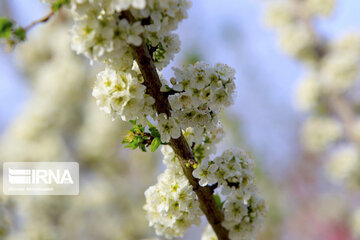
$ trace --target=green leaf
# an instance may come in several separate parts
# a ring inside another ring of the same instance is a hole
[[[55,12],[59,10],[62,6],[70,3],[70,0],[59,0],[55,2],[52,4],[52,10]]]
[[[129,144],[123,147],[128,148],[132,148],[133,150],[137,148],[138,148],[143,151],[146,152],[146,148],[150,145],[151,145],[151,150],[153,153],[162,143],[160,138],[160,134],[156,127],[149,122],[148,123],[150,127],[150,129],[149,127],[150,133],[147,131],[145,131],[145,127],[141,125],[136,123],[138,121],[136,120],[131,120],[129,121],[132,125],[132,129],[129,130],[129,131],[123,140],[122,143],[127,143]],[[150,143],[151,140],[151,144]]]
[[[153,54],[153,59],[155,62],[159,62],[165,58],[166,51],[162,44],[160,43],[159,43],[156,50]]]
[[[155,152],[160,145],[161,145],[161,141],[159,137],[155,137],[152,141],[151,146],[151,152]]]
[[[14,32],[14,36],[21,41],[24,41],[26,38],[26,32],[23,28],[19,27],[15,29]]]
[[[129,120],[129,121],[132,125],[133,127],[137,127],[136,121],[138,120]]]
[[[133,131],[130,130],[127,134],[122,142],[123,144],[126,143],[131,143],[133,140],[135,136]]]
[[[156,127],[151,127],[149,128],[151,136],[155,137],[156,138],[160,138],[160,134]]]
[[[9,19],[5,17],[1,17],[0,20],[0,38],[9,38],[11,35],[12,28],[13,26],[13,22],[9,20]]]
[[[201,161],[205,156],[205,150],[203,145],[200,144],[195,146],[193,151],[194,155],[194,157],[195,157],[197,161]]]
[[[223,203],[225,202],[222,202],[220,196],[217,194],[215,194],[214,197],[216,203],[219,208],[222,209]]]
[[[143,141],[143,138],[140,136],[136,136],[134,140],[133,139],[133,143],[137,146],[136,147]]]
[[[139,147],[143,152],[146,152],[146,146],[142,143],[141,144],[140,142]]]
[[[152,127],[156,128],[149,120],[148,122],[149,128],[153,128]]]

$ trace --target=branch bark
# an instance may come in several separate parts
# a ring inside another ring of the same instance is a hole
[[[229,240],[229,236],[228,231],[221,225],[224,218],[222,210],[216,204],[211,187],[201,187],[198,180],[192,176],[193,168],[191,167],[186,167],[187,163],[196,163],[193,153],[182,133],[179,138],[170,140],[170,144],[180,162],[182,168],[184,173],[197,196],[200,204],[200,207],[217,236],[219,240]],[[167,96],[160,91],[161,85],[160,79],[146,43],[144,37],[142,37],[142,44],[139,46],[132,46],[134,57],[139,67],[144,79],[143,84],[146,86],[148,94],[155,99],[155,107],[158,114],[163,113],[170,117],[171,115],[171,108]],[[135,19],[129,11],[124,11],[121,15],[131,23],[135,22]]]

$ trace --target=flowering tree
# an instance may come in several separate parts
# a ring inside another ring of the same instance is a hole
[[[137,240],[151,235],[142,210],[139,205],[143,203],[142,195],[149,181],[155,177],[156,168],[153,157],[148,154],[137,152],[126,154],[119,150],[123,133],[128,126],[125,122],[111,120],[99,110],[90,94],[91,85],[96,67],[89,68],[87,60],[75,54],[70,48],[70,36],[67,34],[70,22],[66,13],[62,12],[52,18],[50,23],[39,26],[27,36],[27,41],[18,45],[15,50],[15,55],[20,68],[26,77],[31,92],[22,112],[8,128],[0,142],[0,162],[53,161],[57,162],[68,161],[78,161],[81,166],[81,194],[76,197],[52,196],[31,197],[27,196],[1,196],[0,201],[2,206],[0,214],[0,238],[10,240],[39,239],[120,239]],[[129,184],[119,184],[126,180]],[[133,174],[137,175],[135,180]]]
[[[154,152],[161,145],[166,170],[158,178],[158,183],[145,191],[146,202],[145,208],[150,225],[155,228],[157,234],[170,238],[182,236],[189,226],[200,223],[200,216],[205,215],[210,225],[203,234],[203,239],[249,239],[253,237],[266,211],[265,203],[257,193],[252,166],[253,161],[248,153],[235,149],[225,151],[221,156],[215,157],[216,145],[222,138],[223,132],[218,116],[220,111],[231,104],[235,86],[233,69],[224,64],[208,65],[202,62],[180,68],[174,68],[175,76],[169,81],[162,76],[160,71],[167,66],[179,49],[179,37],[173,33],[180,21],[186,17],[190,2],[186,0],[131,0],[105,0],[101,1],[89,0],[50,0],[45,2],[51,5],[53,11],[43,18],[25,28],[18,27],[11,21],[2,17],[0,24],[0,36],[6,40],[10,47],[26,38],[26,32],[39,22],[44,22],[58,13],[60,8],[70,8],[74,24],[71,31],[71,46],[73,50],[88,57],[92,63],[99,62],[104,63],[105,69],[97,74],[92,94],[101,110],[112,117],[114,121],[129,121],[133,125],[122,142],[128,147],[146,151],[148,147]]]
[[[359,171],[360,162],[359,113],[358,108],[359,100],[356,96],[359,88],[360,40],[360,35],[354,32],[348,33],[336,39],[325,38],[316,28],[316,19],[331,16],[335,5],[335,0],[282,0],[278,1],[272,1],[266,11],[266,23],[277,30],[280,45],[283,50],[305,66],[306,74],[298,83],[295,98],[297,107],[307,115],[301,131],[301,136],[304,149],[317,158],[326,158],[325,166],[328,175],[335,183],[339,183],[349,190],[348,195],[351,200],[349,206],[351,213],[360,206],[356,202],[356,193],[359,189],[360,178]],[[354,235],[360,236],[359,231],[359,223],[360,215],[358,210],[353,214],[355,219]]]

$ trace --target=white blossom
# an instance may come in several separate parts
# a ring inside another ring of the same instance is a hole
[[[322,77],[322,84],[325,89],[332,92],[341,92],[350,88],[355,85],[357,79],[359,74],[360,54],[351,53],[343,52],[333,52],[325,58],[321,71]]]
[[[217,177],[219,182],[222,186],[222,192],[225,196],[231,194],[231,192],[239,190],[244,191],[244,194],[248,194],[248,192],[253,190],[252,186],[254,177],[253,172],[253,161],[250,157],[246,152],[235,149],[231,149],[224,152],[221,156],[214,159],[214,161],[218,166]]]
[[[218,122],[217,115],[221,108],[230,105],[233,101],[233,95],[235,87],[234,80],[235,73],[233,69],[224,64],[218,64],[213,67],[200,62],[193,65],[187,66],[183,69],[174,68],[175,76],[172,80],[174,89],[181,92],[170,96],[169,101],[173,109],[175,109],[174,115],[179,123],[181,128],[185,129],[191,126],[198,133],[202,133],[204,126],[209,132],[212,129],[216,128]]]
[[[304,111],[310,111],[315,109],[318,103],[318,100],[320,96],[320,82],[318,78],[317,78],[315,74],[309,74],[300,80],[296,89],[296,93],[295,98],[297,108]]]
[[[351,189],[358,189],[360,185],[359,183],[360,175],[357,171],[360,166],[360,161],[359,154],[357,149],[355,145],[349,144],[345,144],[347,145],[342,145],[335,148],[330,156],[329,163],[327,163],[327,172],[329,176],[333,181],[346,185]]]
[[[271,1],[268,5],[265,13],[265,17],[264,19],[266,24],[271,27],[277,27],[281,28],[288,25],[293,21],[294,17],[293,12],[294,14],[295,6],[289,1]]]
[[[306,149],[313,152],[319,152],[325,150],[330,144],[334,142],[341,137],[342,133],[342,129],[340,124],[335,120],[331,118],[325,117],[311,117],[306,120],[302,129],[302,141]]]
[[[247,239],[254,239],[256,231],[262,223],[264,216],[267,211],[264,200],[255,193],[247,200],[240,195],[235,193],[230,196],[226,200],[224,205],[225,209],[225,220],[222,225],[229,230],[229,235],[230,239],[240,239],[238,240]]]
[[[305,6],[310,14],[313,15],[329,16],[333,11],[336,0],[306,0],[305,2]]]
[[[202,232],[201,240],[218,240],[218,239],[215,233],[210,224],[208,224],[204,229],[203,234]]]
[[[177,35],[170,33],[177,28],[177,26],[180,21],[187,17],[187,10],[190,6],[189,2],[185,0],[173,0],[169,1],[153,0],[149,1],[141,0],[116,0],[112,1],[74,0],[71,3],[71,8],[75,19],[75,23],[72,32],[72,47],[78,53],[84,54],[92,60],[103,62],[112,65],[121,70],[125,70],[131,67],[133,59],[130,45],[139,46],[142,42],[142,33],[148,44],[156,49],[153,54],[153,58],[156,66],[160,69],[168,65],[170,61],[179,50],[179,41]],[[120,14],[125,10],[130,10],[135,20],[132,24]]]
[[[158,181],[156,185],[152,186],[145,192],[146,202],[144,208],[146,211],[150,226],[154,226],[157,234],[165,236],[166,238],[179,237],[183,236],[185,231],[193,224],[200,224],[200,217],[202,213],[199,207],[199,203],[196,199],[195,195],[187,179],[183,174],[181,168],[179,172],[172,169],[167,169],[158,177]]]
[[[106,69],[98,74],[92,94],[95,98],[96,102],[100,109],[114,118],[120,116],[122,120],[126,121],[129,120],[134,120],[137,118],[144,118],[148,115],[152,115],[151,108],[145,107],[153,104],[154,100],[145,94],[145,86],[141,84],[142,79],[139,79],[137,73],[133,71],[124,72],[107,67]],[[140,112],[142,115],[138,116]]]
[[[157,119],[158,121],[158,126],[161,136],[161,141],[164,142],[169,142],[171,138],[172,138],[176,139],[180,137],[181,133],[181,131],[178,125],[175,121],[173,117],[166,117],[168,116],[164,113],[160,113]]]
[[[313,45],[313,39],[305,24],[299,23],[295,24],[289,25],[279,30],[279,38],[280,46],[285,52],[289,54],[300,58],[307,57],[307,55],[311,54],[311,48]]]
[[[231,150],[225,152],[220,156],[211,161],[211,155],[216,151],[215,144],[219,142],[224,134],[217,115],[223,108],[232,104],[235,87],[235,71],[223,63],[210,66],[201,62],[181,68],[174,68],[175,76],[168,82],[159,71],[162,92],[170,91],[169,102],[171,106],[171,114],[157,113],[154,106],[155,100],[147,93],[139,67],[134,61],[133,46],[147,46],[156,68],[160,70],[168,65],[180,48],[179,37],[172,32],[177,29],[179,22],[186,18],[190,2],[186,0],[70,0],[70,8],[75,22],[71,31],[71,47],[79,54],[83,54],[93,62],[102,62],[106,68],[97,75],[92,94],[101,110],[115,118],[120,117],[123,121],[134,120],[145,126],[149,116],[155,121],[160,134],[162,144],[181,137],[182,131],[193,151],[195,160],[200,164],[193,172],[193,176],[199,179],[199,185],[204,186],[217,184],[226,198],[224,206],[225,219],[222,225],[229,230],[231,239],[253,236],[265,211],[264,202],[256,193],[252,166],[253,162],[249,155],[243,151]],[[150,226],[154,227],[157,234],[169,238],[183,236],[187,228],[194,224],[199,224],[202,213],[196,195],[184,174],[180,163],[172,149],[167,145],[162,147],[166,169],[158,178],[156,185],[150,187],[145,193],[146,203],[144,207]],[[285,35],[285,47],[294,54],[302,54],[309,45],[306,33],[289,28]],[[300,41],[303,45],[298,49],[289,45],[292,40]],[[99,197],[98,206],[106,204],[106,198]],[[44,0],[50,4],[54,1]],[[106,223],[107,219],[100,218]]]
[[[201,186],[211,185],[216,183],[217,181],[217,179],[215,173],[218,167],[217,165],[212,162],[210,164],[205,158],[201,163],[193,172],[193,176],[196,178],[200,179],[199,184]]]

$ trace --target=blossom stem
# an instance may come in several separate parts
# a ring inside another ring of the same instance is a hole
[[[24,29],[26,32],[36,25],[40,23],[43,23],[48,21],[54,14],[54,12],[52,11],[45,16],[37,20],[36,20],[26,27]]]
[[[223,227],[222,224],[224,217],[222,210],[217,205],[211,187],[201,187],[199,184],[199,180],[193,177],[192,173],[194,169],[191,167],[186,167],[187,163],[196,163],[193,153],[182,133],[179,138],[176,139],[170,138],[170,145],[179,159],[182,169],[198,198],[201,210],[202,210],[217,236],[219,240],[229,240],[229,235],[228,230]],[[155,99],[155,107],[158,114],[165,113],[169,118],[171,115],[171,107],[166,95],[160,91],[161,86],[161,82],[155,66],[143,36],[142,37],[142,44],[139,46],[132,46],[134,57],[138,65],[144,79],[143,85],[146,86],[148,94]],[[124,11],[123,16],[131,23],[135,22],[134,18],[129,11]]]

